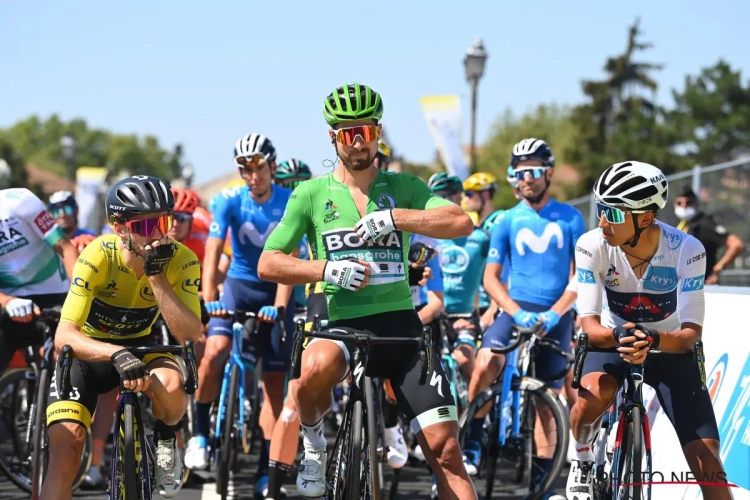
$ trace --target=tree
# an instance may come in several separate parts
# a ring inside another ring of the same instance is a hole
[[[24,167],[26,162],[19,156],[9,142],[5,138],[0,136],[0,159],[4,160],[10,168],[11,172],[10,182],[8,187],[12,188],[21,187],[28,187],[28,176]]]
[[[57,115],[52,115],[46,120],[42,120],[37,116],[32,116],[3,131],[3,135],[18,153],[22,157],[29,163],[63,176],[67,170],[65,164],[60,139],[67,134],[75,139],[77,146],[76,162],[78,166],[108,166],[113,172],[128,171],[134,174],[154,175],[165,179],[171,180],[179,175],[183,153],[182,146],[178,144],[171,152],[162,148],[156,137],[148,135],[141,139],[134,135],[120,135],[101,129],[91,129],[83,119],[74,119],[66,123],[60,120]]]
[[[698,77],[686,76],[685,87],[681,92],[673,91],[673,95],[676,105],[675,109],[668,114],[668,118],[680,132],[683,141],[681,145],[691,162],[706,166],[729,161],[750,152],[750,82],[743,84],[740,71],[734,71],[727,62],[720,60],[716,65],[703,69]]]

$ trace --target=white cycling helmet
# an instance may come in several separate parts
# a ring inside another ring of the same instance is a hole
[[[512,168],[515,168],[518,162],[528,160],[539,160],[544,166],[555,167],[555,159],[551,149],[547,143],[543,140],[534,138],[527,138],[514,145],[510,159]]]
[[[72,205],[76,205],[76,201],[73,193],[69,191],[65,190],[60,190],[50,195],[49,202],[50,205],[54,205],[63,203],[67,203]]]
[[[662,171],[656,167],[646,163],[634,161],[627,161],[611,165],[606,169],[596,182],[593,189],[596,200],[601,203],[610,206],[624,206],[632,210],[643,211],[656,211],[663,208],[666,204],[668,196],[668,182]]]
[[[276,153],[275,148],[269,139],[265,135],[252,133],[241,137],[236,143],[234,150],[235,158],[239,156],[247,156],[262,155],[266,161],[274,161],[276,158]]]

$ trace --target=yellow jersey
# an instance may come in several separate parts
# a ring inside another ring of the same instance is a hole
[[[61,312],[61,320],[77,324],[83,333],[89,337],[114,341],[144,337],[150,334],[151,328],[160,312],[147,275],[137,279],[135,272],[124,262],[118,235],[104,235],[91,242],[80,255],[74,267],[71,285]],[[176,295],[197,317],[201,317],[198,291],[200,283],[200,262],[192,251],[180,243],[174,242],[176,247],[173,257],[163,271]]]

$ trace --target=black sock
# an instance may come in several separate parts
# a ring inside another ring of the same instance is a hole
[[[264,438],[261,442],[259,459],[257,473],[256,479],[263,476],[267,476],[269,473],[269,457],[270,441],[265,439]]]
[[[291,470],[292,465],[273,461],[269,461],[268,477],[269,475],[268,490],[266,497],[266,499],[276,499],[280,497],[280,490],[286,478],[287,473]]]
[[[154,438],[155,442],[159,440],[166,440],[175,439],[175,432],[179,430],[180,424],[177,424],[173,426],[168,425],[157,419],[154,429]]]
[[[389,429],[398,425],[398,417],[399,413],[398,406],[388,401],[388,400],[384,395],[383,400],[383,408],[382,406],[384,427]]]

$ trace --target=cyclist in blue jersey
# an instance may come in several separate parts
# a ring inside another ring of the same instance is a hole
[[[59,226],[63,231],[69,240],[82,235],[86,235],[97,236],[97,234],[91,230],[80,228],[78,218],[78,206],[73,193],[65,190],[61,190],[52,194],[49,199],[48,210]]]
[[[511,156],[511,165],[518,180],[522,201],[505,213],[492,230],[490,250],[483,281],[486,290],[503,311],[484,335],[474,374],[470,383],[469,396],[472,400],[497,378],[504,365],[505,357],[491,352],[489,348],[506,346],[509,342],[513,324],[526,327],[542,321],[546,335],[556,339],[563,345],[569,345],[572,333],[573,321],[570,309],[576,300],[575,283],[573,279],[575,243],[585,231],[583,217],[576,208],[551,199],[548,189],[553,175],[554,157],[550,148],[544,141],[532,138],[523,140],[514,146]],[[490,407],[486,407],[471,424],[464,453],[467,470],[472,475],[476,474],[481,450],[480,442],[484,417]],[[565,367],[566,359],[543,349],[536,358],[537,375],[543,379],[560,372]],[[546,472],[555,449],[546,450],[546,443],[537,442],[538,456],[534,457],[535,470]],[[505,260],[509,258],[510,276],[510,287],[507,291],[499,279]],[[559,393],[563,380],[548,384]],[[541,424],[551,421],[551,415],[540,415]]]
[[[256,493],[261,492],[267,482],[269,440],[282,407],[286,374],[291,356],[291,341],[280,344],[279,335],[272,336],[273,323],[277,318],[279,307],[286,307],[287,338],[291,338],[293,327],[292,287],[259,280],[257,272],[258,261],[266,240],[283,216],[287,202],[292,194],[291,190],[273,184],[273,173],[276,168],[276,151],[270,140],[262,134],[249,134],[239,139],[235,145],[234,154],[239,173],[246,185],[223,190],[213,203],[213,217],[206,244],[202,278],[202,287],[207,309],[211,317],[208,328],[204,355],[199,367],[200,384],[196,394],[197,405],[194,437],[189,444],[186,456],[188,467],[203,468],[207,465],[206,445],[210,430],[210,403],[218,396],[223,368],[232,343],[232,321],[225,317],[228,310],[243,310],[256,313],[261,322],[255,346],[249,346],[262,360],[263,375],[261,380],[264,401],[258,422],[264,436],[256,480]],[[229,228],[231,232],[232,259],[224,284],[220,303],[217,291],[217,270]]]

